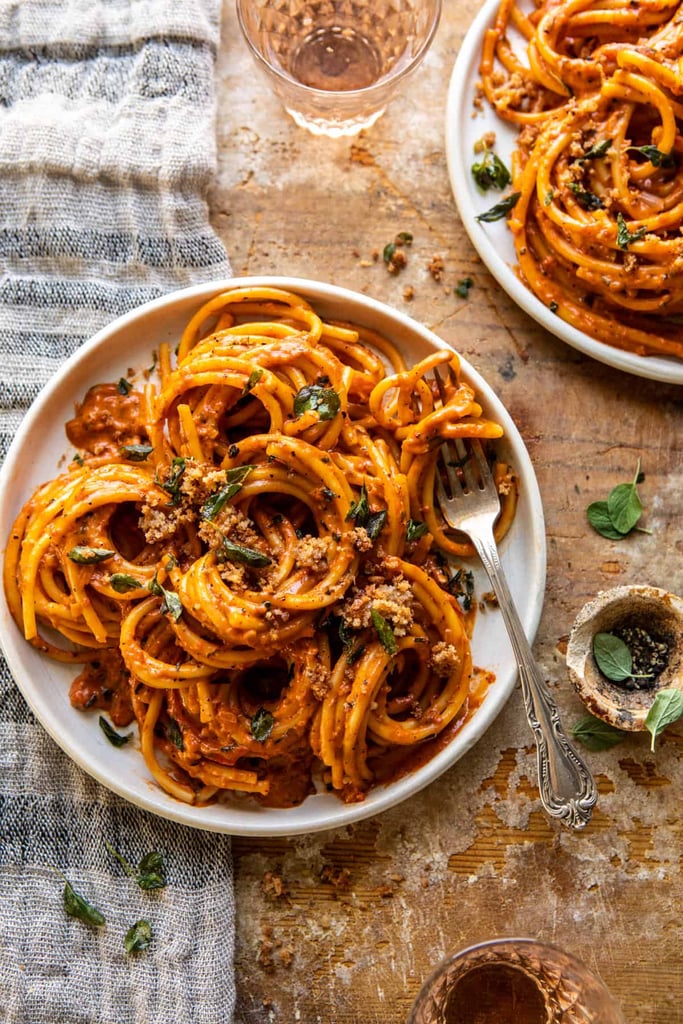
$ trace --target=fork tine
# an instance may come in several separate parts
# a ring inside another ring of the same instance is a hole
[[[493,484],[493,479],[490,467],[485,455],[481,442],[477,439],[472,439],[470,443],[470,449],[476,460],[480,475],[481,481],[481,486],[484,488]]]
[[[462,492],[462,484],[456,472],[456,466],[460,464],[460,459],[454,459],[454,449],[450,442],[444,442],[441,447],[442,460],[452,495],[456,496]],[[443,484],[439,473],[437,471],[436,478],[443,490]]]

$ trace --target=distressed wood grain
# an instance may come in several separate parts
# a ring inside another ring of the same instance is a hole
[[[600,590],[639,581],[683,593],[681,499],[683,494],[682,389],[641,380],[592,361],[551,336],[516,308],[484,268],[462,229],[450,191],[444,147],[445,98],[453,61],[478,4],[446,4],[434,45],[424,66],[373,129],[354,140],[317,140],[292,124],[258,77],[238,34],[232,3],[226,0],[218,68],[218,173],[209,198],[212,221],[228,250],[236,274],[285,274],[331,281],[386,301],[430,326],[471,361],[502,399],[526,440],[544,502],[548,550],[547,591],[535,651],[570,727],[583,709],[569,682],[564,662],[567,636],[580,607]],[[277,841],[235,839],[238,913],[237,962],[239,998],[236,1024],[401,1024],[424,977],[448,951],[495,935],[533,935],[565,946],[597,970],[621,1002],[629,1024],[683,1023],[681,825],[679,814],[683,728],[669,728],[652,754],[644,737],[634,736],[607,752],[590,755],[601,794],[590,828],[576,836],[547,821],[536,797],[534,755],[518,691],[475,749],[438,781],[398,809],[337,832]],[[615,545],[592,532],[585,519],[586,506],[632,475],[639,457],[646,477],[639,491],[646,508],[643,523],[650,530]],[[393,277],[377,256],[400,230],[414,234],[406,268]],[[466,275],[475,280],[468,299],[460,299],[452,289]]]

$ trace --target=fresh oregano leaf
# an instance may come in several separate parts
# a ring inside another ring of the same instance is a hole
[[[107,560],[115,555],[115,551],[108,549],[77,545],[67,553],[70,560],[78,564],[95,564]]]
[[[140,952],[148,948],[152,940],[152,928],[150,923],[145,918],[138,921],[127,931],[124,942],[126,952],[129,954]]]
[[[112,745],[119,748],[127,744],[133,735],[132,733],[124,734],[119,734],[103,716],[99,716],[99,724],[104,734]]]
[[[251,733],[254,739],[258,742],[264,743],[270,735],[274,726],[274,718],[271,712],[264,708],[259,708],[251,719]]]
[[[104,915],[92,904],[83,896],[75,890],[69,882],[65,880],[65,885],[63,893],[63,900],[64,908],[70,916],[77,918],[86,923],[98,927],[103,926],[106,922]]]
[[[625,740],[624,732],[591,715],[586,715],[575,724],[572,730],[572,736],[590,751],[599,751],[609,749]]]
[[[377,609],[371,608],[371,619],[376,631],[381,644],[385,651],[392,656],[396,654],[398,649],[394,634],[389,624]]]
[[[656,696],[646,718],[645,725],[652,737],[651,748],[654,752],[656,738],[665,728],[683,716],[683,692],[675,688],[667,688],[659,691]]]

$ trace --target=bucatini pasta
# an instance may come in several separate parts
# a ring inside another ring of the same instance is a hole
[[[14,523],[5,561],[5,587],[12,613],[29,643],[53,658],[85,665],[70,689],[74,705],[106,712],[117,729],[136,719],[146,766],[162,788],[183,802],[205,803],[239,790],[278,807],[297,804],[317,785],[325,785],[346,800],[359,800],[374,782],[406,767],[411,753],[460,726],[480,701],[472,668],[463,572],[455,572],[448,559],[472,553],[465,539],[447,528],[432,504],[437,449],[443,437],[500,438],[501,426],[485,417],[471,386],[460,378],[458,355],[439,350],[408,368],[391,340],[352,324],[323,321],[303,298],[274,288],[236,288],[217,295],[196,313],[180,340],[175,361],[167,347],[160,348],[157,380],[135,385],[126,379],[92,387],[65,428],[77,454],[67,471],[37,489]],[[508,465],[496,463],[503,510],[497,526],[499,537],[507,530],[515,510],[516,483]],[[445,401],[433,384],[434,368],[445,370]]]
[[[508,223],[514,239],[521,277],[538,298],[562,319],[597,340],[642,355],[683,356],[682,324],[683,300],[683,5],[677,0],[543,0],[528,14],[512,0],[502,0],[494,25],[485,33],[480,69],[483,93],[500,118],[520,128],[512,164]],[[510,45],[514,35],[524,40],[523,48]]]

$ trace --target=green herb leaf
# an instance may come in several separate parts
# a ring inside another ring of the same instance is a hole
[[[251,733],[254,739],[258,742],[264,743],[270,735],[274,726],[274,718],[271,712],[264,708],[259,708],[251,720]]]
[[[156,596],[162,596],[163,600],[160,609],[162,614],[170,614],[175,623],[181,618],[183,611],[182,603],[180,598],[175,592],[167,590],[159,582],[156,573],[148,585],[147,589]]]
[[[381,510],[370,513],[364,527],[371,540],[376,540],[384,527],[387,517],[387,510]]]
[[[124,942],[126,952],[129,954],[140,952],[148,948],[152,939],[152,928],[150,922],[144,919],[138,921],[127,931]]]
[[[74,562],[78,564],[95,564],[107,560],[115,555],[115,551],[101,548],[94,548],[86,546],[76,546],[68,552],[68,557]]]
[[[178,505],[181,496],[180,491],[180,485],[186,466],[186,459],[182,457],[175,457],[172,461],[171,467],[166,480],[162,482],[157,475],[154,482],[157,484],[171,496],[170,506]]]
[[[486,211],[475,218],[478,222],[490,223],[504,218],[514,207],[521,196],[521,192],[514,192]]]
[[[294,398],[293,409],[295,416],[299,417],[308,411],[316,411],[321,421],[332,420],[340,412],[341,402],[338,394],[334,389],[315,384],[303,387]]]
[[[120,854],[105,838],[104,844],[109,853],[121,864],[126,874],[130,877],[134,876],[134,871],[132,867],[122,854]]]
[[[115,573],[110,575],[109,582],[111,587],[118,593],[125,593],[131,590],[138,589],[145,585],[130,575],[122,573]]]
[[[242,391],[242,397],[243,397],[250,393],[255,386],[262,378],[264,372],[262,368],[256,367],[251,373]]]
[[[121,377],[118,382],[117,388],[119,393],[123,395],[127,395],[131,392],[132,388],[132,384],[125,378]]]
[[[150,891],[165,888],[167,884],[164,861],[161,853],[157,851],[152,851],[143,857],[138,866],[138,872],[136,876],[136,881],[139,887],[146,891]]]
[[[618,682],[632,678],[632,655],[627,645],[619,637],[607,632],[600,632],[593,635],[593,655],[600,671],[607,679]]]
[[[183,751],[184,749],[184,743],[181,728],[174,718],[169,718],[166,727],[166,736],[177,749]]]
[[[352,520],[359,526],[364,525],[367,519],[370,514],[370,510],[367,491],[365,483],[363,483],[361,489],[359,497],[357,501],[352,503],[346,516],[347,521]]]
[[[574,195],[579,205],[584,209],[588,211],[599,209],[605,207],[599,196],[583,189],[576,182],[571,182],[568,187]]]
[[[482,161],[473,163],[471,169],[472,176],[480,190],[487,191],[492,188],[503,190],[512,180],[510,172],[498,155],[489,149],[485,149]]]
[[[381,644],[387,653],[392,656],[396,654],[398,649],[394,634],[392,628],[383,616],[375,608],[371,608],[371,618]]]
[[[458,282],[454,290],[455,294],[464,299],[468,298],[470,289],[474,286],[473,278],[467,277]]]
[[[645,720],[645,726],[652,735],[651,750],[654,751],[656,738],[665,728],[683,716],[683,692],[674,688],[667,688],[659,691],[656,696]]]
[[[635,526],[641,517],[643,509],[637,490],[637,483],[640,473],[640,462],[639,460],[634,477],[631,483],[617,485],[610,493],[607,500],[607,507],[610,518],[616,530],[623,534],[629,533]]]
[[[592,751],[606,750],[621,743],[625,738],[624,732],[591,715],[586,715],[575,724],[572,730],[573,737],[580,742],[588,749]]]
[[[606,501],[598,501],[590,504],[586,510],[586,514],[589,522],[594,529],[603,536],[609,539],[615,540],[619,540],[623,539],[625,535],[616,529],[613,524],[608,509],[608,505]]]
[[[259,550],[250,548],[224,538],[217,552],[217,557],[219,561],[227,561],[234,562],[246,565],[251,568],[264,568],[272,564],[272,559]]]
[[[418,540],[428,532],[428,528],[426,523],[417,520],[409,519],[406,528],[406,538],[408,542],[414,542]]]
[[[576,162],[583,163],[584,161],[598,159],[604,157],[612,146],[612,139],[604,139],[594,145],[588,150],[578,157]]]
[[[395,242],[391,242],[386,245],[383,250],[383,261],[388,264],[390,263],[394,256],[396,251],[397,246]]]
[[[103,716],[99,716],[99,724],[104,734],[111,744],[116,747],[121,747],[127,744],[133,735],[132,733],[124,734],[119,734]]]
[[[129,444],[120,446],[120,453],[130,461],[137,462],[147,461],[148,456],[154,451],[153,446],[141,444]]]
[[[646,234],[647,230],[645,227],[638,228],[635,232],[630,232],[621,213],[617,213],[617,245],[623,250],[627,249],[630,244],[640,239]]]
[[[449,593],[455,597],[461,605],[464,611],[469,611],[472,606],[472,600],[474,593],[474,578],[472,570],[457,569],[449,580],[447,586]]]
[[[631,146],[627,147],[627,151],[634,151],[644,156],[656,167],[662,167],[667,168],[675,165],[675,160],[673,152],[667,153],[663,152],[653,145],[644,145],[642,146]]]
[[[546,193],[544,197],[543,203],[544,207],[548,207],[552,204],[554,197],[554,191],[550,188]]]
[[[105,924],[106,920],[103,914],[83,896],[75,890],[70,883],[66,880],[63,895],[63,900],[64,908],[69,915],[79,919],[87,924],[99,927]]]
[[[200,516],[204,519],[210,521],[214,520],[227,503],[241,490],[243,484],[255,466],[251,464],[233,468],[226,471],[226,485],[210,496],[201,508]]]

